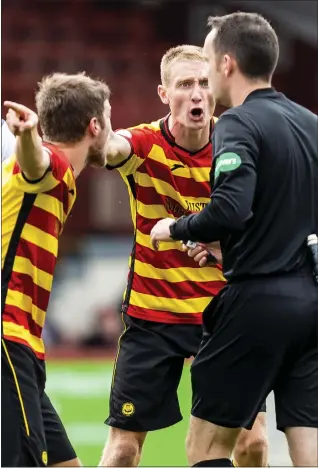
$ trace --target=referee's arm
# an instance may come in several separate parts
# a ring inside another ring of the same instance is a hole
[[[211,201],[200,213],[182,218],[170,226],[171,237],[175,240],[189,240],[207,243],[219,240],[232,231],[243,229],[245,224],[253,215],[252,208],[257,178],[256,170],[259,151],[256,131],[251,124],[230,110],[220,118],[216,125],[213,135],[213,145],[214,155],[211,176],[212,193]]]

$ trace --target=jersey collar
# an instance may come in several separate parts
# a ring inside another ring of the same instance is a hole
[[[171,132],[169,128],[169,117],[171,116],[171,112],[167,116],[160,120],[159,126],[162,133],[164,137],[170,145],[177,148],[190,155],[195,155],[199,153],[207,147],[210,143],[212,138],[212,134],[214,127],[214,121],[212,117],[211,121],[210,126],[210,131],[209,142],[203,147],[197,151],[193,152],[191,152],[177,144],[174,137]]]

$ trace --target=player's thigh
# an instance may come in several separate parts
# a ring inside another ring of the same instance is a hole
[[[294,466],[318,466],[318,428],[308,427],[290,427],[285,429],[285,433],[287,440],[289,449],[289,453],[292,460]]]
[[[5,449],[3,453],[7,459],[7,464],[3,458],[2,462],[7,466],[45,466],[47,461],[47,451],[41,410],[39,388],[42,379],[37,379],[42,368],[42,364],[38,364],[31,350],[25,346],[2,339],[2,380],[4,392],[4,399],[2,399],[2,421],[7,429],[2,432],[2,447]],[[14,457],[15,461],[13,465],[10,462]],[[12,444],[12,440],[16,443],[15,448]]]
[[[182,419],[177,396],[177,390],[182,373],[184,358],[178,351],[175,343],[165,333],[165,329],[169,332],[170,328],[162,324],[136,319],[125,315],[126,331],[121,338],[114,370],[110,399],[110,414],[106,421],[107,425],[135,432],[145,432],[160,429],[174,424]]]
[[[242,285],[227,285],[224,289],[211,303],[204,313],[203,319],[205,328],[199,352],[194,361],[191,369],[193,393],[193,401],[192,414],[197,417],[225,427],[243,427],[250,429],[259,410],[271,389],[281,366],[285,344],[277,330],[272,328],[277,323],[276,310],[273,309],[276,302],[276,297],[268,299],[266,305],[262,295],[262,285]]]
[[[44,391],[41,400],[41,407],[44,427],[47,446],[48,458],[48,466],[81,466],[74,449],[68,437],[63,424],[60,418],[46,393]]]

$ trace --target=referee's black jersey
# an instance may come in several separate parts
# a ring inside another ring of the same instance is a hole
[[[309,263],[306,245],[307,235],[318,232],[318,120],[316,115],[290,100],[284,95],[270,88],[253,91],[246,99],[243,104],[227,111],[221,116],[215,127],[213,138],[214,157],[211,172],[211,182],[212,192],[210,204],[198,215],[192,215],[179,221],[171,227],[172,237],[176,239],[206,242],[221,240],[224,274],[227,279],[260,275],[278,274],[306,268]]]

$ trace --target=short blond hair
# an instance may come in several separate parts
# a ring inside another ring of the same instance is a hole
[[[180,45],[169,49],[162,57],[160,66],[161,80],[162,84],[166,87],[169,83],[171,65],[176,62],[188,60],[199,61],[207,62],[208,58],[206,56],[203,52],[203,48],[198,46],[190,45]]]
[[[110,99],[110,91],[108,86],[102,81],[92,79],[83,72],[76,74],[54,73],[43,78],[38,84],[39,88],[35,97],[40,126],[44,137],[50,141],[65,143],[70,143],[80,141],[84,136],[87,128],[91,119],[96,117],[102,126],[105,125],[104,118],[104,109],[105,101]]]

